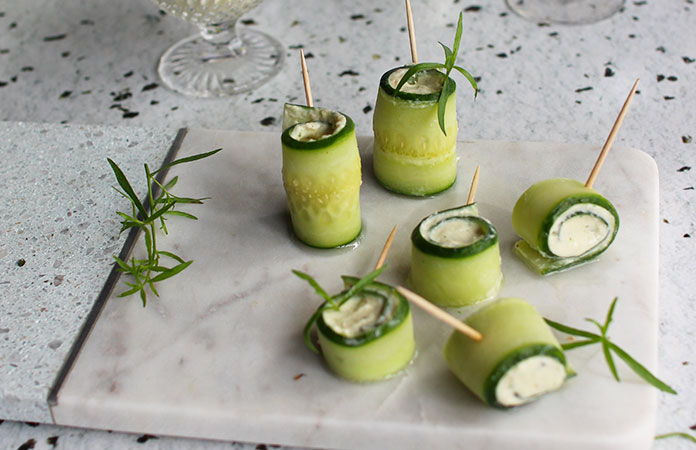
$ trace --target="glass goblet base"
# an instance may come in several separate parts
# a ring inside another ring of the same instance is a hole
[[[623,7],[625,0],[505,0],[510,9],[525,19],[539,23],[574,24],[589,24],[605,19],[616,13]]]
[[[188,96],[199,97],[223,97],[248,92],[265,83],[279,72],[283,62],[284,52],[282,45],[278,41],[262,32],[246,29],[238,29],[237,34],[241,43],[234,46],[215,44],[198,35],[187,38],[175,44],[166,51],[160,59],[158,70],[161,79],[166,86],[173,90]]]

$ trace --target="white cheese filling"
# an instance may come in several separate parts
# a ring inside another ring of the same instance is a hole
[[[427,239],[432,242],[442,247],[453,248],[459,248],[468,246],[484,237],[484,233],[480,225],[474,221],[463,218],[453,218],[442,222],[431,229]]]
[[[537,397],[560,388],[566,377],[566,368],[557,359],[547,356],[540,355],[526,358],[515,365],[503,375],[496,387],[496,400],[503,406],[516,406],[529,402]]]
[[[332,123],[321,121],[315,121],[298,124],[290,131],[290,136],[297,141],[308,142],[320,140],[334,135],[340,131],[345,126],[346,122],[345,117],[341,115],[337,121]]]
[[[383,311],[385,302],[383,297],[363,293],[361,295],[352,297],[341,305],[338,310],[332,309],[328,309],[323,312],[323,320],[333,331],[342,336],[349,338],[355,338],[374,328]]]
[[[612,231],[615,227],[615,219],[611,212],[600,206],[588,202],[571,206],[559,216],[552,226],[548,236],[548,247],[553,254],[559,257],[573,257],[580,256],[611,238]]]
[[[444,81],[444,77],[442,73],[433,70],[429,71],[420,72],[412,76],[400,89],[401,92],[420,94],[430,94],[440,92]],[[388,80],[390,86],[395,89],[398,84],[401,80],[409,68],[400,68],[391,73]]]

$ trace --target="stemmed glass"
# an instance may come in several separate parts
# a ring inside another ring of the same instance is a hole
[[[153,0],[164,11],[199,27],[200,33],[180,41],[167,50],[160,59],[158,70],[160,76],[165,85],[174,90],[186,95],[198,97],[219,97],[237,94],[249,91],[263,84],[279,72],[283,61],[284,51],[282,46],[278,41],[264,33],[247,28],[237,29],[235,25],[241,16],[258,5],[262,0]]]
[[[539,23],[578,24],[587,24],[596,22],[609,17],[617,12],[623,7],[625,0],[505,0],[510,9],[524,18]]]

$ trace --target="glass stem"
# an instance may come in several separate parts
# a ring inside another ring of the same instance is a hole
[[[246,49],[243,44],[236,31],[237,17],[223,23],[215,24],[209,24],[201,27],[201,37],[217,48],[225,48],[234,55],[241,55],[245,53]]]

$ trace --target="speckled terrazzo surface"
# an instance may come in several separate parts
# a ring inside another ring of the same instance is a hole
[[[695,362],[696,284],[694,278],[696,167],[696,36],[693,29],[696,13],[693,0],[654,0],[628,1],[622,12],[598,24],[576,27],[529,23],[508,11],[503,1],[433,1],[413,1],[420,60],[440,60],[441,50],[435,41],[450,43],[458,11],[464,10],[465,34],[458,62],[480,78],[481,93],[474,104],[462,81],[458,95],[460,139],[543,140],[601,144],[634,78],[641,78],[641,86],[616,142],[647,151],[657,162],[661,177],[660,318],[660,374],[680,392],[678,398],[661,394],[656,432],[687,431],[696,424],[696,375]],[[395,2],[394,9],[363,0],[351,2],[308,0],[304,12],[288,10],[288,2],[268,0],[245,17],[246,24],[279,37],[287,50],[286,69],[267,85],[238,98],[217,100],[190,100],[171,93],[159,84],[155,70],[156,60],[169,44],[193,32],[192,28],[174,18],[161,15],[153,4],[145,0],[62,0],[27,0],[0,4],[0,120],[60,123],[122,125],[151,128],[184,126],[238,130],[279,130],[282,102],[303,100],[296,49],[305,47],[316,104],[339,108],[353,117],[359,134],[369,134],[378,78],[388,68],[408,61],[408,47],[401,2]],[[140,445],[144,448],[218,448],[216,443],[141,438],[111,434],[83,432],[6,421],[0,425],[0,439],[7,448],[17,448],[34,440],[36,448],[127,448]],[[693,448],[692,444],[674,438],[655,442],[655,448]]]
[[[125,235],[119,236],[120,225],[113,204],[127,210],[128,204],[110,187],[116,183],[106,158],[110,157],[132,174],[145,162],[159,166],[177,131],[164,128],[105,127],[0,122],[0,190],[4,195],[0,249],[1,272],[0,281],[0,417],[35,421],[52,422],[46,400],[49,390],[113,265],[112,255],[118,254],[125,241]]]

